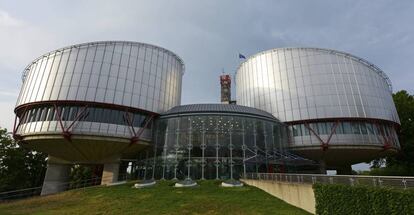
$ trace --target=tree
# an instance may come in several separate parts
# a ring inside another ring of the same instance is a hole
[[[394,102],[396,106],[399,117],[400,118],[401,126],[398,132],[398,135],[401,147],[401,151],[397,156],[388,158],[387,161],[387,166],[391,166],[398,165],[406,167],[410,169],[412,174],[414,174],[414,96],[409,94],[404,90],[402,90],[393,95]]]
[[[46,169],[46,159],[47,155],[43,153],[37,152],[21,147],[13,140],[11,136],[7,131],[8,130],[0,127],[0,192],[2,191],[13,190],[41,186],[43,181],[44,176]]]
[[[397,132],[401,148],[400,152],[395,156],[387,157],[385,160],[385,168],[380,168],[382,159],[375,160],[373,163],[372,169],[370,174],[379,175],[377,174],[386,175],[414,175],[414,96],[409,94],[407,91],[403,90],[393,94],[393,98],[400,120],[401,126]]]

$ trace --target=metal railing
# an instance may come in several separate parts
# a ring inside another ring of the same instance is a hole
[[[401,188],[405,189],[414,187],[414,177],[394,176],[374,176],[352,175],[335,175],[313,174],[295,174],[273,173],[246,173],[244,179],[262,180],[266,180],[279,182],[296,183],[304,183],[313,184],[317,183],[328,184],[343,184],[352,186],[357,185],[362,185],[384,187],[388,187]]]
[[[12,200],[25,198],[35,196],[39,196],[42,192],[42,190],[43,186],[38,186],[40,187],[35,187],[22,189],[3,192],[0,193],[0,201],[7,200]],[[66,182],[58,183],[54,184],[52,189],[56,189],[56,186],[60,190],[70,190],[83,188],[100,185],[101,179],[100,177],[96,177],[94,178],[72,182]],[[44,187],[43,192],[44,192],[48,193],[47,188],[48,190],[48,187]]]
[[[40,196],[43,190],[44,193],[49,193],[47,189],[48,189],[47,184],[46,187],[41,186],[16,190],[8,191],[4,192],[0,192],[0,202],[6,200],[13,200],[26,198],[36,196]],[[100,186],[102,178],[100,177],[94,177],[92,178],[78,181],[74,181],[58,183],[54,184],[52,189],[55,190],[58,188],[63,191],[78,189],[83,189],[89,187],[96,186]],[[119,181],[125,181],[130,179],[127,174],[123,174],[118,177]]]

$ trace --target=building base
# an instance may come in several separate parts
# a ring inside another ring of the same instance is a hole
[[[120,167],[120,163],[119,162],[116,162],[112,163],[105,163],[104,165],[101,182],[101,185],[110,185],[114,183],[118,182],[119,172]]]
[[[47,168],[42,188],[41,195],[48,195],[58,193],[66,190],[69,184],[70,175],[71,167],[72,165],[68,164],[64,164],[55,162],[55,159],[54,159],[49,156],[47,164]]]

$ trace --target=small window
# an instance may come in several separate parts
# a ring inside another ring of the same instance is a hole
[[[344,134],[343,125],[342,123],[338,122],[337,126],[335,130],[335,133],[338,134]]]
[[[318,134],[328,134],[327,124],[325,122],[322,122],[318,123]]]
[[[349,122],[343,122],[342,124],[343,130],[344,132],[342,133],[347,134],[351,134],[352,132],[351,123]]]
[[[48,110],[47,117],[47,121],[54,121],[55,119],[55,108],[53,107],[49,107]]]
[[[371,135],[375,135],[374,128],[373,129],[373,124],[369,123],[366,123],[366,125],[367,133]]]
[[[367,133],[367,128],[365,123],[360,123],[360,125],[361,133],[366,135]]]
[[[300,127],[301,125],[302,135],[305,136],[309,136],[310,135],[310,131],[309,130],[305,125],[306,124],[301,124]]]
[[[352,125],[352,133],[355,134],[361,134],[359,123],[355,122],[354,122],[350,125]]]

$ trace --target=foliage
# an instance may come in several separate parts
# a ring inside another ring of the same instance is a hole
[[[397,132],[399,140],[401,146],[401,150],[396,156],[392,156],[385,159],[385,168],[384,165],[384,159],[380,159],[373,161],[372,166],[371,165],[372,171],[368,174],[373,175],[407,175],[414,176],[414,96],[403,90],[398,92],[393,95],[393,99],[400,119],[401,126]]]
[[[88,184],[90,185],[100,183],[100,180],[90,180],[94,178],[92,168],[94,166],[86,165],[75,165],[71,168],[70,179],[71,183],[70,186],[73,187],[80,187],[86,185],[84,184]]]
[[[19,146],[11,137],[5,128],[0,128],[0,192],[4,191],[20,189],[24,188],[41,186],[46,169],[46,158],[48,156],[42,153],[36,152],[30,150]]]
[[[378,215],[382,214],[386,215],[395,214],[414,214],[414,190],[410,189],[405,190],[380,187],[358,186],[353,186],[337,184],[314,184],[313,189],[314,189],[316,204],[316,214],[369,214]]]
[[[240,215],[247,214],[310,214],[305,211],[288,204],[255,187],[248,186],[233,188],[224,188],[219,186],[222,181],[205,180],[203,181],[197,181],[199,186],[192,188],[177,188],[173,187],[174,181],[157,181],[156,186],[139,189],[132,188],[132,183],[122,185],[106,187],[91,187],[83,189],[69,191],[54,195],[44,197],[27,199],[13,202],[0,204],[0,214],[149,214],[207,214],[211,215],[218,214],[236,214]]]

